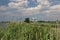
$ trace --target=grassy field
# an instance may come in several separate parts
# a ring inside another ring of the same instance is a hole
[[[7,26],[3,28],[0,28],[0,40],[60,40],[60,27],[59,29],[60,23],[58,23],[57,29],[56,27],[56,23],[55,23],[41,22],[42,23],[36,22],[29,23],[21,22],[8,22],[10,23],[6,23],[8,24],[4,26]],[[2,27],[3,27],[3,26],[2,25]]]

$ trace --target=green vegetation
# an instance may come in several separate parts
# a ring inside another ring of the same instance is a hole
[[[56,24],[48,23],[38,23],[36,22],[32,23],[28,23],[22,22],[24,23],[18,22],[9,22],[7,26],[7,27],[4,28],[0,28],[0,40],[57,40],[56,36],[57,37],[55,30],[56,29],[50,26],[52,26]],[[53,31],[53,29],[54,29],[54,30]]]
[[[30,23],[30,19],[29,18],[25,18],[25,21],[23,22]]]

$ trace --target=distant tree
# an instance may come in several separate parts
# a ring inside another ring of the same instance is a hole
[[[23,22],[30,23],[30,19],[29,18],[25,18],[25,21]]]

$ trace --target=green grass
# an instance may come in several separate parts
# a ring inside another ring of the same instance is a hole
[[[40,23],[36,22],[32,23],[28,23],[22,22],[23,23],[19,22],[10,22],[10,24],[9,22],[5,28],[1,28],[0,31],[0,40],[49,40],[47,39],[52,40],[57,40],[57,34],[55,28],[51,26],[57,25],[54,23],[55,24],[49,23]]]

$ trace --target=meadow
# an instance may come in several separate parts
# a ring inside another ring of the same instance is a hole
[[[23,22],[10,22],[8,23],[7,23],[6,27],[3,27],[5,28],[0,27],[0,40],[60,40],[60,27],[59,29],[60,24],[59,22],[57,27],[56,23],[44,22],[39,23],[41,22],[33,22],[29,23]]]

